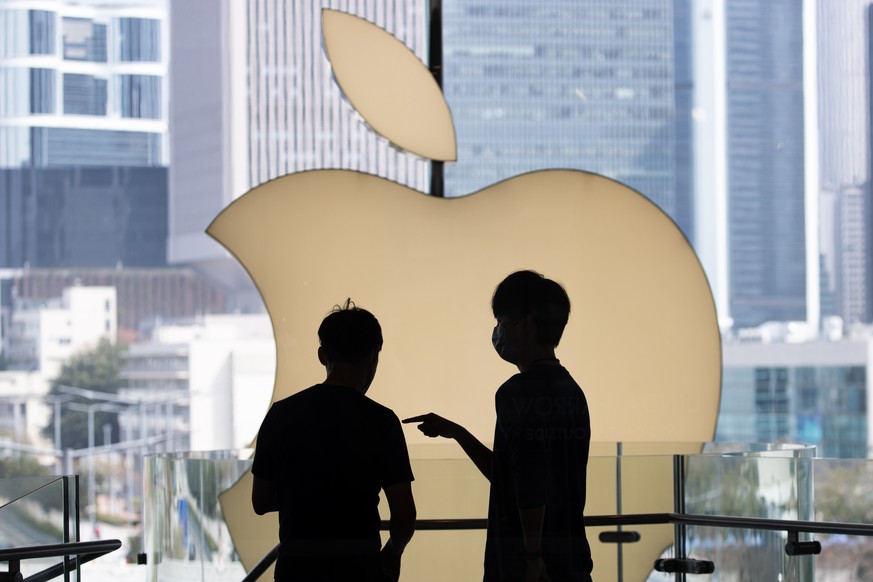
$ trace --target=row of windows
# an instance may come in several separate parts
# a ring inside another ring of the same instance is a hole
[[[39,69],[8,68],[0,70],[0,116],[21,116],[29,114],[56,114],[57,92],[57,77],[62,77],[61,107],[64,114],[105,116],[114,112],[125,118],[160,119],[162,115],[162,77],[150,75],[118,75],[111,79],[116,85],[117,103],[113,108],[109,101],[109,78],[82,74],[60,73],[51,69]]]
[[[0,127],[0,167],[18,167],[24,164],[31,164],[35,167],[104,166],[136,166],[149,167],[164,164],[162,135],[158,133],[62,128]]]
[[[664,18],[666,11],[658,9],[634,8],[627,7],[617,8],[575,6],[571,4],[564,7],[550,6],[506,6],[499,3],[490,3],[471,6],[464,11],[467,16],[474,17],[492,17],[499,18],[549,20],[581,20],[585,21],[600,20],[655,20]]]
[[[60,17],[52,11],[0,9],[0,57],[19,57],[31,55],[57,55],[60,39],[60,56],[66,60],[104,63],[114,59],[123,62],[159,62],[161,58],[161,22],[155,19],[126,17],[114,19],[96,20],[84,18]]]
[[[454,71],[452,77],[456,79],[475,79],[478,84],[484,79],[490,83],[499,78],[516,79],[526,83],[532,78],[581,79],[632,79],[636,82],[655,79],[673,81],[670,68],[659,66],[635,68],[608,66],[599,67],[595,66],[589,67],[573,65],[550,65],[538,63],[522,64],[494,64],[462,62],[447,62],[446,67]]]
[[[480,107],[470,106],[466,108],[465,116],[487,120],[509,118],[520,121],[529,120],[533,121],[556,120],[583,120],[602,119],[617,122],[624,120],[653,121],[671,120],[674,116],[672,108],[668,106],[618,106],[614,102],[593,107],[575,106],[535,107],[522,105],[517,107]]]
[[[586,86],[584,89],[560,83],[549,84],[501,83],[475,83],[454,82],[444,88],[448,99],[479,97],[484,98],[492,98],[499,97],[503,99],[512,98],[543,100],[544,97],[568,98],[585,102],[594,99],[607,99],[634,100],[651,99],[672,101],[673,94],[672,86],[661,84],[639,87]]]
[[[672,50],[668,47],[635,47],[615,46],[606,48],[598,46],[548,44],[538,44],[534,46],[520,47],[516,45],[508,46],[498,44],[479,46],[462,44],[453,46],[445,52],[449,57],[504,58],[534,58],[541,63],[546,60],[569,61],[587,61],[592,62],[617,61],[637,63],[670,61],[673,57]]]

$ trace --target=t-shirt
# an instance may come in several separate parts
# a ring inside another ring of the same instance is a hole
[[[583,514],[586,497],[586,477],[590,438],[590,418],[585,394],[564,367],[549,365],[536,365],[512,377],[501,386],[496,395],[497,421],[495,431],[485,557],[485,582],[507,582],[523,575],[525,568],[524,547],[519,508],[531,508],[545,505],[542,545],[542,556],[552,581],[588,582],[593,565],[584,527]]]
[[[396,484],[413,480],[406,444],[399,419],[390,409],[375,402],[352,387],[318,384],[273,404],[260,427],[252,471],[256,477],[275,483],[280,495],[279,524],[280,550],[276,568],[276,580],[283,579],[313,559],[334,569],[347,562],[356,569],[366,567],[378,569],[378,555],[381,548],[378,506],[380,489]],[[357,579],[368,579],[361,570],[357,570]]]

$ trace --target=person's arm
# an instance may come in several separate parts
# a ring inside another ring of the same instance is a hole
[[[542,534],[545,512],[545,505],[528,508],[519,508],[519,514],[522,528],[523,542],[526,563],[525,582],[537,582],[541,580],[548,580],[545,564],[541,556]]]
[[[279,510],[280,504],[278,490],[273,482],[253,475],[252,496],[252,505],[256,514],[260,515]]]
[[[399,580],[400,568],[400,558],[406,546],[412,537],[415,529],[416,510],[410,482],[402,482],[387,487],[384,489],[390,512],[389,531],[389,538],[381,552],[382,564],[383,569],[391,581]]]
[[[392,545],[393,549],[399,553],[402,552],[412,537],[414,532],[417,513],[412,493],[411,483],[406,482],[388,486],[384,491],[389,506],[390,518],[389,532],[390,537],[387,543]]]
[[[433,413],[418,416],[405,419],[402,423],[420,423],[417,428],[427,436],[432,438],[439,437],[454,439],[460,446],[484,476],[490,481],[492,466],[492,451],[462,426]]]

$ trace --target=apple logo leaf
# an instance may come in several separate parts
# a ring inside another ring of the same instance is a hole
[[[325,8],[322,12],[322,25],[325,50],[335,79],[347,99],[370,127],[397,147],[427,159],[441,161],[455,161],[457,149],[454,124],[450,110],[438,85],[429,71],[412,51],[398,39],[374,24],[356,16]]]

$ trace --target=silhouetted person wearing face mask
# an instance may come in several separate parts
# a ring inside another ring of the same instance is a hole
[[[280,552],[275,571],[276,581],[396,581],[399,577],[401,553],[413,534],[416,514],[411,488],[413,477],[400,421],[392,411],[365,396],[376,372],[382,341],[381,327],[374,316],[349,301],[326,317],[319,328],[318,358],[328,372],[325,381],[273,404],[260,428],[252,471],[254,478],[252,501],[256,514],[279,511]],[[384,490],[390,511],[390,538],[383,548],[380,543],[379,490]]]
[[[500,357],[518,368],[519,372],[501,385],[495,397],[497,417],[493,452],[460,425],[432,413],[404,420],[420,423],[418,427],[426,436],[454,438],[491,483],[484,567],[486,582],[591,581],[592,562],[583,522],[586,491],[586,475],[590,436],[590,420],[586,398],[578,385],[556,357],[555,351],[569,317],[570,305],[568,296],[559,284],[531,271],[521,271],[509,275],[497,288],[492,299],[492,310],[497,322],[491,340]]]

